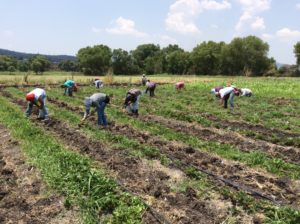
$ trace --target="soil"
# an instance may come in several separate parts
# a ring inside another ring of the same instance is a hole
[[[142,161],[128,156],[125,152],[120,149],[108,146],[99,141],[91,139],[82,134],[77,130],[70,127],[65,123],[52,117],[48,122],[40,122],[32,119],[32,121],[48,131],[53,135],[61,140],[71,149],[76,150],[83,154],[87,155],[100,163],[99,165],[104,166],[110,175],[114,175],[123,190],[128,191],[142,198],[171,223],[219,223],[227,217],[223,216],[228,214],[229,207],[222,208],[222,212],[213,208],[213,202],[208,199],[199,199],[194,195],[187,193],[181,193],[173,192],[170,188],[169,183],[174,181],[172,176],[164,170],[157,170],[150,167]],[[158,223],[148,209],[143,218],[143,223]],[[12,95],[6,92],[1,92],[15,103],[24,108],[26,103],[19,99],[12,97]]]
[[[50,223],[55,224],[80,223],[75,212],[71,210],[67,211],[63,206],[64,198],[58,194],[50,192],[42,181],[39,173],[36,168],[26,163],[18,143],[12,139],[9,132],[4,126],[0,125],[0,223]]]
[[[141,144],[145,144],[157,147],[163,153],[172,159],[178,160],[185,164],[192,165],[202,170],[208,171],[219,177],[224,178],[245,188],[258,192],[262,195],[266,196],[284,204],[288,204],[297,207],[300,205],[299,191],[300,187],[299,183],[289,180],[288,179],[283,186],[281,178],[269,174],[259,170],[252,169],[243,164],[237,162],[229,161],[223,159],[200,151],[191,147],[175,141],[166,141],[157,136],[154,136],[146,132],[142,132],[127,125],[121,125],[113,122],[108,129],[113,133],[127,136],[133,139],[138,140]],[[193,134],[198,136],[198,129],[195,129],[196,125],[187,125],[186,123],[170,120],[164,118],[151,116],[147,116],[139,119],[152,122],[156,122],[179,131],[185,132],[189,134]],[[62,106],[79,114],[78,108],[70,106],[65,103],[53,100],[51,102],[57,105]],[[201,128],[201,136],[208,138],[211,136],[211,131],[207,133],[205,129],[203,132]],[[223,135],[216,135],[215,140],[223,139]],[[235,139],[231,135],[229,139]]]
[[[280,158],[287,162],[298,164],[300,163],[300,148],[294,147],[287,147],[281,146],[274,144],[261,140],[254,140],[250,138],[245,137],[237,133],[232,131],[200,126],[199,124],[191,123],[187,123],[187,122],[164,118],[159,116],[152,115],[148,115],[142,118],[145,121],[156,122],[174,130],[186,133],[197,137],[203,140],[220,142],[221,143],[233,145],[242,151],[247,152],[251,152],[254,150],[259,150],[264,152],[268,154],[273,157]]]
[[[295,133],[281,130],[273,128],[268,128],[260,124],[251,124],[246,122],[240,121],[236,121],[224,120],[210,114],[201,114],[201,116],[203,116],[209,120],[212,121],[214,126],[218,128],[234,130],[240,130],[251,131],[260,134],[263,138],[263,139],[273,143],[276,144],[283,144],[286,146],[291,146],[300,147],[299,143],[294,143],[288,140],[290,139],[300,137],[300,133]]]

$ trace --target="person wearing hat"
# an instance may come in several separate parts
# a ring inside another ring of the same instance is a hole
[[[75,82],[72,80],[66,80],[63,85],[60,86],[65,89],[64,94],[64,95],[71,96],[72,96],[73,90],[74,90]],[[77,91],[77,86],[76,89]]]
[[[45,90],[40,88],[37,88],[26,94],[26,100],[28,103],[27,108],[25,112],[25,116],[28,117],[31,115],[32,111],[33,105],[35,105],[39,108],[39,112],[38,119],[44,120],[48,120],[48,109],[46,105],[46,94]]]
[[[177,90],[180,90],[184,88],[185,86],[185,85],[184,81],[179,81],[181,82],[177,82],[175,85],[175,89]]]
[[[84,116],[82,120],[83,122],[89,115],[90,117],[90,109],[91,107],[95,107],[95,109],[97,112],[98,119],[97,123],[99,127],[103,127],[106,128],[108,123],[107,122],[106,116],[104,112],[105,109],[107,104],[109,104],[110,100],[110,97],[107,95],[103,93],[94,93],[93,95],[89,97],[85,97],[84,102],[85,107],[85,111]]]
[[[147,81],[146,75],[144,73],[142,76],[142,80],[141,81],[143,86],[145,86]]]
[[[141,94],[141,91],[138,89],[132,89],[127,92],[124,104],[123,103],[123,108],[126,109],[129,114],[132,115],[138,116],[139,99]]]
[[[149,90],[150,97],[154,97],[155,93],[154,95],[154,92],[156,88],[156,83],[154,82],[149,81],[151,80],[147,80],[146,85],[147,88],[146,89],[145,93],[146,95]]]

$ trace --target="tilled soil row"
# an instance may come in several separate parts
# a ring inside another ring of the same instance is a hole
[[[99,141],[91,139],[82,134],[77,130],[71,128],[65,123],[52,117],[51,120],[44,123],[36,122],[35,123],[51,132],[71,148],[76,150],[90,157],[104,165],[107,170],[116,175],[118,182],[126,189],[130,192],[152,203],[152,207],[157,211],[165,216],[172,223],[219,223],[228,215],[227,212],[228,207],[224,208],[218,208],[218,205],[213,201],[197,199],[196,192],[194,189],[190,188],[185,194],[172,192],[169,185],[174,181],[170,173],[174,172],[170,169],[167,173],[164,169],[156,170],[156,168],[151,168],[146,162],[127,156],[117,148],[112,148]],[[159,221],[148,211],[143,218],[144,223],[165,223],[162,217]],[[25,108],[25,102],[12,96],[11,94],[4,92],[1,93],[12,99],[13,102]]]
[[[292,145],[296,147],[300,147],[300,145],[299,144],[295,144],[289,141],[289,139],[294,138],[300,137],[300,133],[294,133],[281,130],[273,128],[268,128],[260,124],[251,124],[246,122],[238,121],[234,121],[224,120],[217,117],[213,115],[203,114],[200,115],[203,116],[214,123],[212,124],[218,128],[230,129],[235,130],[245,130],[252,131],[257,133],[262,134],[264,139],[275,144],[280,144],[285,141],[285,145]],[[274,136],[278,139],[279,140],[274,140]]]
[[[169,128],[192,135],[201,139],[209,141],[214,141],[226,144],[231,144],[235,146],[242,151],[247,152],[251,152],[254,150],[258,150],[266,153],[273,157],[279,158],[287,162],[292,163],[299,165],[300,161],[300,149],[295,147],[289,147],[281,146],[274,144],[261,140],[254,140],[250,138],[245,137],[235,132],[227,130],[223,130],[209,127],[203,127],[197,124],[171,119],[164,118],[160,116],[152,115],[147,115],[141,119],[146,121],[159,123]]]
[[[12,140],[10,134],[6,128],[0,125],[0,223],[50,223],[54,224],[73,223],[79,223],[73,210],[66,211],[63,204],[64,200],[62,196],[56,194],[46,195],[47,190],[41,179],[40,175],[35,168],[25,163],[25,159],[22,154],[17,142]]]
[[[242,189],[255,196],[262,196],[263,199],[269,198],[272,202],[276,201],[285,204],[289,204],[297,207],[300,205],[299,190],[300,185],[297,183],[287,178],[279,178],[261,171],[251,169],[243,164],[236,162],[228,161],[204,152],[201,152],[181,143],[174,141],[166,141],[157,136],[154,136],[146,132],[142,132],[127,125],[121,125],[114,123],[109,126],[109,129],[112,133],[124,135],[137,140],[142,144],[146,144],[157,147],[163,153],[173,160],[176,159],[189,166],[191,165],[202,170],[209,172],[214,178],[218,177],[219,180],[225,179],[225,183],[230,185],[232,187],[241,187],[238,189]],[[50,101],[60,107],[64,107],[67,109],[80,114],[80,107],[73,107],[65,103],[51,99]],[[151,122],[155,122],[155,120],[151,120]]]

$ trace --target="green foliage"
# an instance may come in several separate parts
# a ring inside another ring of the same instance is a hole
[[[39,55],[36,56],[31,59],[31,69],[37,74],[42,74],[42,73],[50,68],[50,64],[49,60],[46,57]]]
[[[112,54],[111,50],[108,46],[102,45],[94,45],[96,46],[83,48],[78,51],[77,56],[80,68],[81,68],[84,74],[91,75],[103,75],[107,72],[110,67]]]
[[[144,210],[144,206],[139,199],[128,194],[120,191],[114,181],[104,175],[102,171],[94,169],[90,160],[76,153],[67,150],[52,137],[23,117],[22,113],[18,108],[14,107],[0,96],[0,103],[4,106],[0,108],[0,121],[6,125],[11,129],[13,136],[20,141],[27,155],[35,166],[40,170],[44,179],[50,187],[62,193],[66,198],[64,203],[67,208],[74,206],[79,206],[83,215],[83,223],[99,223],[98,213],[103,211],[112,213],[112,223],[140,223],[141,219],[141,215]]]
[[[70,60],[65,60],[61,61],[58,65],[59,69],[61,69],[63,71],[73,71],[73,72],[78,70],[78,66],[77,63],[74,62]]]
[[[294,45],[294,52],[296,59],[296,63],[299,67],[300,65],[300,41],[298,42]],[[298,70],[300,70],[299,68]]]

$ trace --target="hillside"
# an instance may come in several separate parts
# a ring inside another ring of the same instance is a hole
[[[46,57],[52,63],[58,63],[64,60],[68,60],[75,61],[76,59],[76,57],[75,56],[63,55],[49,55],[37,54],[27,53],[12,51],[4,49],[0,49],[0,55],[4,55],[16,58],[20,60],[21,59],[28,59],[33,57],[37,55],[41,55]]]

